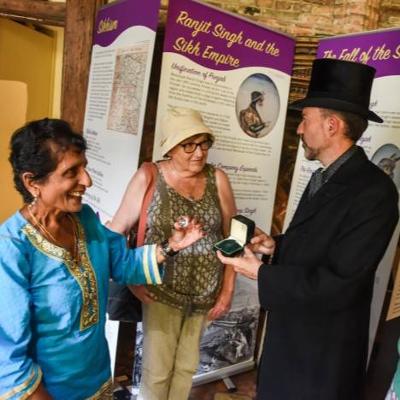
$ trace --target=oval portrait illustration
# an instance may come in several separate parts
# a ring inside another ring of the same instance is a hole
[[[371,161],[384,171],[394,182],[399,191],[400,185],[400,149],[395,145],[391,143],[383,145],[376,150],[371,159]]]
[[[276,86],[272,80],[265,74],[257,73],[249,76],[240,85],[236,99],[236,113],[240,127],[248,136],[255,138],[260,138],[266,136],[274,127],[278,117],[280,108],[280,103],[279,94]]]

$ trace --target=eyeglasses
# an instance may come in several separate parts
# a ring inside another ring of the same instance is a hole
[[[188,143],[180,144],[180,146],[182,146],[185,153],[194,153],[198,146],[199,146],[201,150],[205,151],[209,149],[212,146],[213,142],[209,139],[206,140],[199,143],[190,142]]]

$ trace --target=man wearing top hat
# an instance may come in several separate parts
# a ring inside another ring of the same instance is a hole
[[[273,238],[261,232],[255,236],[243,255],[229,260],[237,272],[258,280],[260,305],[268,311],[267,329],[259,372],[257,400],[357,400],[363,398],[363,387],[366,371],[370,310],[375,272],[389,242],[398,220],[398,193],[390,177],[369,161],[363,149],[355,144],[367,127],[369,120],[380,123],[383,119],[368,109],[371,89],[375,70],[369,66],[340,60],[322,59],[314,61],[308,94],[304,99],[293,103],[291,107],[302,111],[302,120],[297,129],[307,159],[320,161],[323,168],[313,175],[301,199],[295,214],[284,235]],[[255,256],[254,251],[264,254],[262,262]],[[226,258],[219,254],[220,261],[227,263]]]

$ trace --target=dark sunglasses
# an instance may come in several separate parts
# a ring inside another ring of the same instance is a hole
[[[199,143],[197,143],[191,142],[183,144],[180,144],[180,146],[182,146],[185,153],[193,153],[197,148],[199,146],[201,150],[205,151],[209,149],[212,146],[213,142],[209,139],[206,140]]]

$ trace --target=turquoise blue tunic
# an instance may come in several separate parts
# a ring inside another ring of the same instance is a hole
[[[109,230],[101,224],[94,212],[85,205],[75,217],[78,227],[80,262],[75,261],[66,250],[48,242],[18,211],[0,227],[0,399],[26,399],[42,382],[54,399],[74,400],[111,398],[110,361],[104,330],[109,279],[120,283],[143,284],[158,284],[162,282],[156,259],[155,245],[151,245],[132,250],[127,250],[124,237]]]

